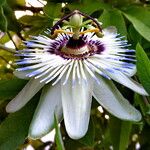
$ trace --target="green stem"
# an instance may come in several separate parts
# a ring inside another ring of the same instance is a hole
[[[79,34],[80,36],[79,32],[80,34],[80,28],[73,28],[73,33],[74,31],[73,38],[74,39],[79,39]]]

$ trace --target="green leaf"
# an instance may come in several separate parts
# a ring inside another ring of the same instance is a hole
[[[4,7],[0,6],[0,30],[4,31],[4,33],[7,29],[7,20],[4,14],[3,8]]]
[[[10,36],[9,38],[8,34],[4,34],[0,39],[0,43],[4,45],[6,43],[10,41]],[[13,32],[9,32],[12,38],[12,35],[13,37],[15,33]]]
[[[25,25],[32,26],[39,26],[39,23],[41,27],[41,23],[43,25],[45,25],[45,22],[47,24],[51,21],[48,17],[36,15],[33,16],[27,15],[24,16],[19,19],[19,22]]]
[[[79,10],[84,13],[91,14],[95,11],[102,9],[110,9],[111,7],[110,5],[98,0],[93,0],[95,1],[91,0],[80,0],[82,1],[78,1],[70,4],[68,6],[72,11],[77,9],[78,10]]]
[[[102,14],[99,19],[99,21],[103,23],[102,26],[104,28],[111,26],[115,26],[117,28],[118,32],[119,33],[123,36],[126,36],[127,38],[127,31],[124,19],[120,11],[116,9],[113,9],[109,10],[104,10]]]
[[[14,11],[10,8],[12,7],[8,7],[10,6],[6,3],[4,3],[3,8],[4,14],[6,18],[8,23],[8,27],[7,28],[12,31],[19,32],[20,32],[21,28],[20,25],[17,20],[15,16]]]
[[[150,94],[150,61],[143,49],[140,45],[141,44],[137,44],[136,48],[136,52],[137,62],[136,61],[137,67],[137,73],[140,80],[140,81],[148,93]]]
[[[21,17],[19,20],[20,23],[26,26],[30,26],[30,29],[26,32],[25,33],[26,36],[31,35],[37,35],[43,32],[44,31],[46,31],[46,29],[51,27],[52,25],[52,19],[49,18],[45,16],[40,16],[36,15],[34,16],[30,16],[26,15],[26,16]]]
[[[132,126],[132,123],[131,122],[123,121],[122,120],[121,126],[120,137],[119,150],[126,150],[129,144],[129,139]]]
[[[57,3],[61,3],[68,2],[69,4],[70,0],[47,0],[50,2]],[[77,0],[73,0],[71,1],[75,1]]]
[[[128,27],[128,36],[129,40],[131,40],[132,41],[132,45],[135,47],[137,43],[141,43],[143,38],[142,37],[135,29],[132,24]],[[146,42],[147,42],[147,41],[146,40]]]
[[[8,4],[6,0],[1,0],[0,5],[0,29],[3,31],[7,31],[7,28],[12,31],[19,32],[21,29],[20,24],[18,23],[16,18],[14,12]]]
[[[23,80],[15,78],[16,79],[8,80],[0,80],[0,100],[10,99],[14,97],[23,87],[26,83],[28,81],[24,80]]]
[[[79,140],[79,142],[87,146],[92,147],[93,147],[95,143],[94,140],[95,136],[95,132],[94,123],[92,119],[91,118],[89,125],[88,131],[84,137]]]
[[[140,150],[149,150],[150,146],[150,142],[149,138],[150,140],[149,128],[150,126],[147,124],[146,123],[143,127],[143,129],[140,133],[140,137],[139,135],[138,140],[141,146]]]
[[[134,27],[143,37],[149,41],[150,41],[150,16],[149,18],[150,14],[150,11],[147,10],[146,7],[139,7],[133,6],[135,7],[128,7],[125,11],[124,9],[123,13],[128,20],[132,23]]]
[[[62,5],[63,4],[59,3],[48,2],[47,5],[45,5],[44,9],[43,9],[46,15],[51,18],[53,19],[56,18],[60,18],[61,17],[61,13]]]
[[[111,115],[109,127],[110,129],[110,134],[112,142],[112,144],[115,150],[126,150],[128,146],[129,142],[130,133],[131,133],[132,124],[131,122],[119,120],[119,119],[112,116]]]
[[[22,6],[26,4],[25,0],[12,0],[14,1],[10,0],[7,0],[8,5],[12,8],[14,8],[18,6]]]
[[[150,115],[150,105],[147,100],[148,99],[142,99],[144,98],[140,95],[139,94],[135,94],[134,99],[136,104],[138,104],[140,106],[142,113],[144,116],[149,115]]]
[[[9,115],[1,124],[0,127],[0,149],[3,150],[13,150],[17,149],[17,148],[20,144],[24,143],[26,136],[27,138],[28,133],[28,129],[34,112],[37,103],[37,99],[36,97],[32,99],[24,108],[17,112],[10,114]]]
[[[62,138],[59,126],[58,127],[58,122],[57,117],[58,116],[54,115],[54,126],[56,131],[55,140],[56,140],[57,150],[65,150]]]
[[[0,0],[0,6],[2,6],[6,1],[7,0]]]

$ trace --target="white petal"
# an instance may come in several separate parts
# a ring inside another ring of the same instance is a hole
[[[15,76],[21,79],[31,79],[25,75],[29,74],[31,71],[32,70],[28,71],[19,71],[15,70],[13,73]]]
[[[142,95],[147,95],[148,97],[148,93],[144,90],[143,86],[139,84],[139,83],[135,81],[131,78],[127,76],[119,71],[115,71],[110,73],[110,72],[107,71],[107,75],[108,75],[114,80],[117,82],[118,82],[123,85],[136,92],[137,93],[141,94]]]
[[[124,120],[135,121],[139,121],[141,120],[141,116],[140,112],[133,107],[121,94],[117,89],[113,83],[112,81],[106,79],[101,77],[102,76],[97,76],[99,80],[100,84],[98,84],[95,82],[94,86],[93,95],[98,102],[109,112],[113,115],[119,118]]]
[[[30,126],[29,131],[29,137],[30,137],[34,139],[40,138],[52,130],[54,126],[54,113],[55,113],[59,121],[60,120],[62,119],[62,111],[61,96],[61,92],[60,83],[59,83],[54,86],[48,85],[44,86],[44,88],[43,88],[39,103],[37,107]]]
[[[131,77],[135,75],[137,71],[136,65],[131,69],[127,69],[127,68],[123,70],[128,71],[124,73],[129,77]]]
[[[82,137],[86,134],[88,127],[89,122],[91,105],[92,97],[92,91],[93,83],[88,74],[86,72],[87,82],[82,78],[79,84],[79,79],[77,78],[76,77],[75,82],[72,82],[72,79],[70,75],[67,82],[64,86],[63,83],[65,79],[65,75],[61,81],[62,83],[62,100],[63,110],[64,120],[67,132],[70,137],[74,139],[78,139]]]
[[[15,112],[22,108],[39,90],[45,85],[41,83],[40,82],[40,81],[36,79],[31,79],[20,92],[14,99],[10,101],[6,107],[6,111],[9,113]]]

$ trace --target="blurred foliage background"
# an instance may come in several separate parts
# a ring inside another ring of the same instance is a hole
[[[69,138],[65,130],[64,123],[60,123],[60,129],[57,125],[57,120],[56,120],[54,140],[50,140],[44,141],[42,139],[36,140],[27,139],[29,125],[39,98],[38,93],[24,108],[17,112],[12,114],[7,114],[5,110],[6,105],[23,87],[27,81],[19,79],[13,76],[13,71],[17,66],[13,63],[15,59],[14,52],[19,49],[23,48],[22,42],[29,39],[31,35],[44,34],[45,30],[52,27],[54,19],[63,17],[65,15],[76,9],[93,17],[96,18],[103,23],[102,28],[110,26],[116,26],[120,34],[132,44],[132,48],[136,49],[137,61],[137,73],[134,79],[139,80],[150,95],[150,63],[149,59],[150,55],[150,0],[70,0],[12,0],[0,0],[0,150],[30,150],[34,149],[39,150],[64,150],[64,146],[66,150],[145,150],[150,150],[150,101],[149,97],[140,96],[122,86],[117,86],[122,93],[136,108],[140,110],[143,116],[142,122],[135,123],[122,121],[112,116],[94,101],[92,106],[91,117],[88,133],[85,137],[79,140],[73,140]]]

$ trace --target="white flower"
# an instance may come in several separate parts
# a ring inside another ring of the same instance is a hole
[[[36,109],[29,131],[29,137],[34,138],[39,138],[48,133],[54,126],[54,112],[60,122],[64,118],[65,125],[67,132],[71,138],[78,139],[82,137],[86,134],[88,127],[90,115],[92,96],[109,112],[120,119],[132,121],[138,121],[142,118],[140,112],[133,107],[121,94],[114,85],[112,81],[113,80],[121,84],[142,95],[148,95],[141,85],[131,78],[136,72],[134,49],[129,51],[127,41],[123,40],[112,28],[104,29],[102,32],[104,37],[100,37],[92,31],[86,32],[85,28],[81,29],[78,37],[69,33],[72,32],[72,28],[64,30],[64,33],[58,33],[58,36],[54,39],[52,39],[47,36],[42,35],[35,37],[30,41],[26,42],[26,49],[22,50],[18,55],[22,58],[16,63],[19,65],[24,65],[13,73],[20,78],[26,78],[30,80],[18,95],[11,101],[9,103],[6,108],[7,112],[11,113],[19,110],[43,87],[39,103]]]

